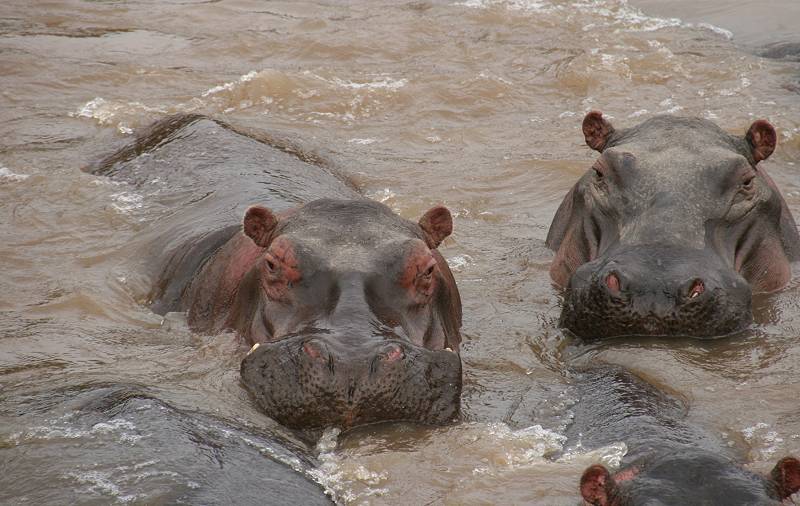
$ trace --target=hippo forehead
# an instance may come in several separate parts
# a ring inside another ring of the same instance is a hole
[[[632,504],[652,506],[674,506],[718,504],[723,497],[725,506],[763,506],[781,504],[771,496],[764,479],[757,475],[715,455],[693,455],[690,450],[691,459],[677,455],[651,465],[631,482],[629,491]]]
[[[731,171],[749,165],[745,141],[727,133],[709,121],[693,118],[655,117],[638,126],[616,133],[607,146],[605,157],[624,167],[626,153],[634,156],[637,175],[648,180],[661,181],[663,187],[674,187],[683,184],[712,183],[717,182]]]
[[[656,116],[644,122],[637,126],[615,132],[606,147],[611,147],[625,144],[638,143],[653,152],[663,151],[678,145],[684,151],[698,155],[703,155],[709,148],[718,147],[733,153],[746,154],[747,148],[744,139],[732,135],[726,132],[713,122],[698,118],[685,118],[669,116]]]
[[[625,197],[618,203],[622,218],[621,243],[634,243],[650,240],[666,234],[681,243],[700,249],[704,247],[704,224],[708,219],[722,218],[730,202],[725,193],[740,183],[741,175],[750,169],[750,162],[744,153],[743,141],[723,131],[711,122],[698,119],[666,117],[656,117],[638,126],[616,133],[603,154],[604,161],[611,166]]]
[[[386,206],[376,202],[367,201],[363,202],[324,200],[304,206],[289,217],[279,231],[280,235],[290,240],[298,252],[301,260],[313,258],[319,263],[338,270],[370,270],[379,264],[399,258],[401,254],[407,253],[416,246],[420,247],[424,245],[422,233],[418,225],[397,215]]]

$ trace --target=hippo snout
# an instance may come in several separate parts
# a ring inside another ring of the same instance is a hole
[[[725,335],[742,329],[751,322],[751,289],[746,281],[713,252],[666,246],[636,246],[622,248],[581,266],[572,277],[565,295],[561,324],[581,337],[600,338],[633,335],[654,335],[687,336],[705,338]]]
[[[323,335],[300,336],[260,345],[249,353],[241,363],[241,376],[244,384],[269,416],[288,427],[319,428],[333,426],[345,428],[368,423],[401,420],[435,424],[449,422],[457,416],[460,404],[461,382],[461,363],[457,353],[447,350],[433,351],[399,339],[382,340],[356,346],[341,339]]]

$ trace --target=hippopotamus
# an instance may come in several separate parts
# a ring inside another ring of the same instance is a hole
[[[7,440],[1,429],[3,462],[15,462],[0,475],[0,504],[105,504],[116,503],[155,504],[293,504],[332,506],[334,502],[317,482],[317,463],[303,443],[276,433],[180,408],[157,397],[156,392],[136,385],[86,383],[15,398],[4,398],[5,407],[13,406],[17,409],[14,425],[25,428]]]
[[[416,222],[400,217],[385,205],[363,197],[317,157],[260,134],[239,131],[222,122],[192,115],[165,118],[140,135],[137,141],[99,163],[94,172],[133,184],[155,202],[169,206],[170,213],[150,225],[137,254],[154,285],[145,298],[156,313],[185,312],[190,329],[205,334],[233,331],[252,349],[241,361],[241,381],[269,416],[288,427],[309,429],[396,420],[441,424],[458,416],[461,387],[460,337],[461,301],[453,275],[437,247],[452,233],[452,216],[445,206],[433,206]]]
[[[714,434],[687,422],[685,403],[626,370],[613,366],[595,366],[575,373],[579,401],[573,408],[575,421],[567,430],[568,441],[579,442],[582,449],[591,449],[617,442],[624,442],[628,448],[620,470],[613,475],[604,465],[596,464],[587,468],[580,479],[580,492],[586,504],[593,506],[613,506],[664,505],[681,506],[706,505],[747,506],[776,504],[800,490],[800,461],[793,457],[785,457],[778,461],[769,476],[762,476],[745,469],[739,464],[737,452]]]
[[[598,111],[587,113],[582,126],[587,145],[602,154],[571,189],[558,208],[547,235],[546,244],[556,252],[550,268],[552,282],[565,289],[560,324],[582,338],[601,338],[634,335],[713,337],[731,334],[746,327],[752,321],[751,298],[753,292],[773,292],[785,286],[791,278],[791,262],[800,259],[800,240],[795,222],[777,187],[760,162],[768,158],[776,147],[776,130],[765,120],[756,120],[743,136],[730,135],[709,120],[658,115],[630,128],[617,129]]]
[[[793,457],[784,457],[777,462],[768,476],[762,476],[744,469],[717,455],[703,452],[687,451],[657,457],[648,462],[646,467],[625,469],[613,475],[602,465],[596,464],[586,469],[580,480],[580,492],[587,506],[695,506],[713,505],[738,506],[762,506],[790,504],[783,502],[800,489],[800,461]]]

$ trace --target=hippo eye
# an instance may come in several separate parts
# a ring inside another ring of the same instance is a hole
[[[267,270],[270,274],[274,273],[277,267],[275,260],[270,256],[266,256],[264,260],[264,266],[265,264]]]
[[[752,189],[755,178],[755,176],[753,175],[748,177],[745,181],[743,181],[741,185],[742,189],[746,190],[750,190]]]
[[[423,276],[427,278],[428,278],[432,277],[435,266],[435,264],[432,264],[424,271]]]

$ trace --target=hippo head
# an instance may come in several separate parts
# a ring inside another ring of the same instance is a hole
[[[776,143],[775,129],[764,120],[755,121],[743,138],[728,134],[709,121],[658,115],[633,128],[617,130],[598,112],[589,112],[582,123],[587,144],[602,154],[562,201],[549,231],[546,244],[556,251],[550,274],[555,283],[565,288],[561,324],[579,336],[596,338],[635,335],[711,337],[728,334],[746,327],[751,322],[751,293],[775,291],[790,281],[790,260],[797,259],[800,248],[796,227],[786,205],[770,177],[756,164],[771,155]]]
[[[580,480],[580,491],[586,506],[632,506],[637,505],[660,506],[681,506],[723,504],[727,506],[780,505],[792,495],[800,490],[800,461],[792,457],[783,458],[775,466],[769,476],[764,477],[748,471],[725,459],[715,455],[680,452],[664,456],[641,467],[626,468],[613,476],[603,465],[593,465],[586,469]]]
[[[253,264],[242,280],[227,327],[236,328],[255,345],[240,365],[243,382],[266,413],[286,426],[298,428],[343,427],[396,419],[440,424],[454,419],[458,412],[461,388],[461,365],[459,354],[461,315],[460,297],[449,267],[436,248],[452,232],[452,218],[446,207],[432,207],[416,224],[400,217],[383,204],[365,200],[318,200],[279,216],[261,206],[250,207],[244,216],[244,240],[251,241]]]

